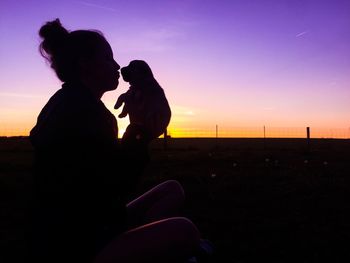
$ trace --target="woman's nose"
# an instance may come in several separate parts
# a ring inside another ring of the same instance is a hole
[[[120,68],[120,65],[115,61],[115,65],[117,70],[121,69]]]

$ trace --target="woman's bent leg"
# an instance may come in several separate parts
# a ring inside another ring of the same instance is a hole
[[[129,226],[134,227],[140,225],[171,217],[178,216],[183,205],[185,197],[183,188],[177,181],[173,180],[169,180],[156,186],[139,197],[127,204],[128,220]]]
[[[130,230],[122,234],[109,243],[97,256],[94,263],[112,263],[121,262],[125,263],[132,262],[155,262],[180,262],[193,255],[198,248],[199,244],[199,232],[193,223],[188,219],[181,217],[174,217],[155,222]]]

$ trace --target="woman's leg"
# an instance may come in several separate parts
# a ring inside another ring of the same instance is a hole
[[[137,262],[141,263],[145,262],[170,262],[181,262],[193,255],[197,250],[199,246],[199,232],[193,223],[188,219],[181,217],[173,217],[148,224],[128,231],[122,234],[109,243],[97,256],[94,263],[112,263],[121,262],[125,263],[132,262],[132,263]]]
[[[134,200],[127,204],[128,222],[129,226],[132,227],[142,225],[159,220],[172,217],[179,216],[182,207],[184,202],[185,197],[183,189],[181,185],[177,181],[173,180],[169,180],[160,184],[153,188]]]

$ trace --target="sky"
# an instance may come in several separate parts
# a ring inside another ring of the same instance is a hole
[[[123,67],[135,58],[148,61],[156,78],[164,90],[172,110],[172,118],[169,128],[170,135],[185,136],[215,135],[215,127],[228,136],[235,136],[235,132],[239,131],[254,137],[254,129],[261,131],[263,125],[269,130],[280,128],[279,136],[293,133],[293,129],[298,129],[298,134],[308,126],[314,131],[337,129],[341,131],[333,137],[349,137],[350,131],[350,0],[153,0],[149,1],[123,0],[101,0],[71,1],[65,0],[25,1],[0,0],[0,136],[27,135],[35,123],[40,110],[61,85],[55,74],[38,52],[40,41],[38,30],[47,21],[59,18],[67,30],[96,29],[102,32],[112,47],[115,59]],[[121,110],[114,110],[113,106],[119,95],[127,90],[128,85],[121,80],[117,90],[105,94],[102,99],[106,106],[117,116]],[[117,119],[121,133],[128,124],[128,119]]]

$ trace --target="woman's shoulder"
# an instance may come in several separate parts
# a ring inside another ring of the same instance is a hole
[[[56,92],[56,93],[50,97],[50,98],[40,112],[38,118],[38,123],[47,121],[48,119],[57,114],[59,109],[61,108],[65,108],[62,105],[64,100],[64,96],[62,91],[61,89],[57,91]]]
[[[75,103],[77,101],[81,103],[81,101],[77,100],[75,95],[64,88],[61,88],[52,95],[40,112],[38,116],[36,125],[34,127],[31,132],[31,137],[36,136],[42,137],[42,134],[52,135],[56,135],[59,130],[60,132],[64,131],[64,127],[68,127],[70,123],[76,123],[76,121],[81,119],[77,117],[83,114],[81,114],[82,111],[80,106]],[[69,120],[76,120],[73,122]]]
[[[49,100],[43,109],[45,111],[47,111],[61,115],[65,115],[66,118],[72,117],[76,115],[79,115],[83,113],[92,110],[92,112],[96,106],[97,108],[97,102],[92,98],[85,92],[80,87],[70,86],[63,84],[61,89],[58,90]]]

